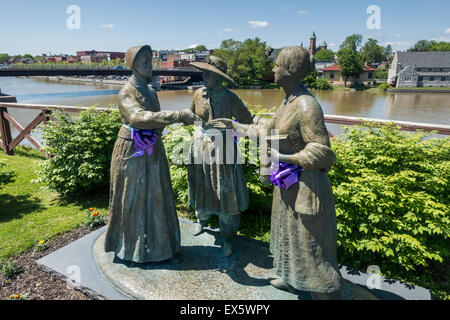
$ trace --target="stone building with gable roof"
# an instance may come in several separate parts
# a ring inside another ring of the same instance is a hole
[[[389,72],[388,79],[389,84],[398,88],[407,87],[450,87],[450,52],[396,52],[393,59]]]

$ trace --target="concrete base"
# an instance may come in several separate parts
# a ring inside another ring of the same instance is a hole
[[[229,259],[223,256],[221,248],[222,240],[220,234],[216,231],[207,229],[204,233],[196,237],[193,236],[194,223],[180,219],[181,240],[182,246],[178,261],[174,260],[166,262],[141,265],[122,261],[114,257],[114,253],[104,253],[103,246],[105,228],[100,229],[85,237],[39,260],[38,264],[45,270],[74,279],[74,270],[79,270],[81,289],[87,291],[98,298],[119,299],[131,299],[210,300],[311,300],[310,293],[300,291],[293,294],[275,289],[269,284],[269,280],[274,277],[272,273],[272,258],[266,243],[242,237],[236,237],[234,244],[235,251]],[[370,275],[342,266],[341,271],[343,276],[342,289],[343,299],[350,300],[399,299],[430,299],[430,293],[422,288],[412,288],[380,277],[380,289],[370,290],[365,286]]]

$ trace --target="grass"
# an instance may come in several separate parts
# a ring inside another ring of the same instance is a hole
[[[44,184],[32,182],[37,178],[37,167],[45,160],[38,152],[23,148],[15,148],[15,156],[8,156],[0,151],[0,158],[6,162],[6,169],[15,171],[16,175],[15,181],[3,187],[0,191],[0,264],[7,259],[30,249],[42,240],[48,241],[60,234],[74,229],[81,224],[89,208],[94,207],[102,214],[106,214],[108,210],[108,197],[107,193],[81,196],[77,199],[60,199],[56,193],[46,189]]]

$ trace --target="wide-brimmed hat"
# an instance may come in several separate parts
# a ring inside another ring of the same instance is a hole
[[[134,69],[134,63],[138,55],[142,52],[146,50],[149,50],[150,52],[150,57],[152,54],[152,50],[150,46],[151,45],[144,45],[142,46],[138,46],[132,47],[129,49],[127,51],[125,55],[125,61],[128,66],[130,69]]]
[[[225,80],[233,84],[234,85],[236,85],[235,81],[230,77],[226,74],[227,70],[227,66],[225,62],[221,59],[217,57],[213,56],[209,56],[205,61],[206,62],[191,62],[190,64],[203,71],[209,71],[214,73],[220,76]]]

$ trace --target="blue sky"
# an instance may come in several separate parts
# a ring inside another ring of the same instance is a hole
[[[61,53],[74,54],[78,50],[92,50],[125,51],[131,46],[141,44],[149,44],[155,49],[183,49],[195,44],[203,44],[210,48],[218,47],[222,40],[232,38],[236,40],[258,37],[272,46],[277,48],[289,45],[299,45],[302,41],[307,47],[311,32],[315,31],[318,42],[327,41],[331,49],[336,50],[345,37],[354,33],[361,33],[366,41],[369,37],[377,39],[383,44],[390,43],[394,49],[405,50],[418,40],[425,39],[433,39],[441,41],[450,41],[450,0],[429,0],[425,1],[411,0],[367,0],[314,1],[292,0],[230,0],[224,1],[208,0],[179,0],[165,1],[143,0],[68,0],[16,0],[12,1],[0,0],[1,17],[0,22],[1,33],[0,52],[11,54],[24,54]],[[381,10],[381,30],[369,30],[365,24],[369,16],[366,12],[369,5],[378,5]],[[70,15],[65,12],[70,5],[78,5],[81,11],[81,28],[77,30],[69,30],[65,24]]]

